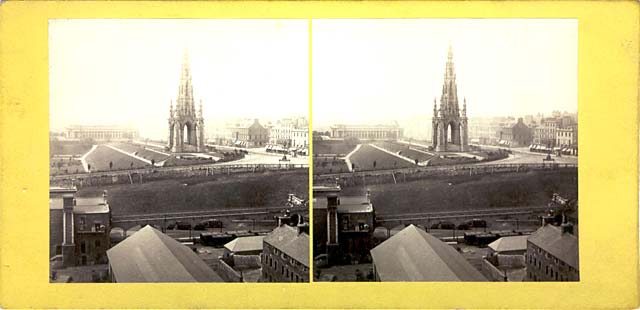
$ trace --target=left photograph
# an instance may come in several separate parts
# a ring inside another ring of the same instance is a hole
[[[49,60],[50,282],[309,282],[309,26],[307,20],[247,19],[51,19],[49,23]]]

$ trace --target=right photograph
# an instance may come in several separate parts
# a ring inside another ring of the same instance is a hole
[[[455,281],[580,281],[578,201],[578,25],[576,19],[318,19],[312,21],[312,49],[313,261],[314,281],[450,282]]]

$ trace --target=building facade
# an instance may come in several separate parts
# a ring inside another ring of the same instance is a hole
[[[187,51],[184,52],[179,89],[175,110],[171,101],[168,122],[168,150],[179,153],[184,152],[205,152],[204,139],[204,122],[202,108],[202,101],[200,101],[199,111],[196,114],[193,92],[192,80]]]
[[[110,239],[109,235],[111,219],[110,209],[107,200],[106,193],[101,196],[85,198],[75,197],[76,188],[50,188],[50,257],[57,255],[62,255],[63,266],[91,265],[107,263],[106,251],[110,248]]]
[[[403,129],[396,123],[391,124],[365,125],[358,125],[336,124],[330,127],[331,138],[356,138],[362,140],[396,140],[403,137]]]
[[[284,119],[278,121],[277,123],[269,128],[269,143],[279,145],[286,147],[294,147],[299,148],[304,147],[308,147],[309,142],[308,135],[308,121],[303,117],[298,118]]]
[[[264,239],[263,249],[261,262],[262,266],[262,282],[309,282],[309,235],[300,227],[294,227],[284,224],[275,229],[268,235]]]
[[[530,127],[523,123],[523,118],[518,118],[518,122],[510,124],[501,127],[497,133],[497,137],[498,141],[506,141],[508,145],[514,147],[523,146],[527,146],[531,144],[533,140],[533,133]]]
[[[573,234],[573,225],[568,222],[559,226],[548,224],[534,232],[527,240],[526,260],[527,268],[527,278],[532,281],[579,281],[578,242],[577,236]]]
[[[372,237],[375,225],[375,212],[369,196],[339,196],[340,187],[336,186],[314,186],[314,208],[313,212],[314,230],[314,253],[327,254],[329,263],[333,264],[348,263],[352,260],[359,261],[366,260],[374,244]]]
[[[114,126],[92,126],[74,125],[66,128],[66,132],[65,134],[67,139],[76,140],[89,139],[107,141],[125,141],[139,138],[139,131],[136,129],[128,127]]]
[[[436,151],[466,151],[469,149],[468,142],[468,122],[466,114],[466,99],[464,99],[462,112],[459,109],[457,90],[456,77],[454,68],[452,48],[449,46],[448,56],[445,71],[444,82],[440,99],[440,108],[436,107],[436,99],[434,98],[432,125],[432,138],[433,146]]]
[[[262,125],[260,123],[258,119],[242,121],[227,126],[227,135],[234,145],[242,147],[261,147],[267,145],[269,138],[269,130]]]

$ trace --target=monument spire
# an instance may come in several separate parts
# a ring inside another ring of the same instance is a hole
[[[183,57],[181,71],[181,75],[176,109],[179,114],[186,115],[193,115],[195,111],[192,80],[190,68],[188,51],[186,48],[183,53]]]

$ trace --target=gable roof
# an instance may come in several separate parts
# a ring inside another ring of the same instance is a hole
[[[238,237],[224,245],[225,248],[232,252],[237,253],[255,251],[262,251],[263,247],[263,242],[264,236],[249,236],[247,237]]]
[[[477,270],[467,262],[465,258],[452,247],[413,225],[409,225],[401,231],[371,250],[375,270],[382,281],[486,281],[485,277]]]
[[[527,246],[527,240],[529,236],[527,235],[520,236],[512,236],[502,237],[494,241],[487,246],[496,252],[519,251],[525,251]]]
[[[285,224],[276,228],[268,235],[264,237],[264,242],[276,248],[287,255],[293,258],[305,266],[309,268],[309,236],[305,233],[299,233],[297,228],[289,226]]]
[[[224,282],[221,278],[196,255],[191,249],[148,225],[107,251],[109,262],[114,278],[118,282]]]
[[[562,233],[562,228],[550,224],[548,224],[540,228],[529,237],[528,241],[551,254],[555,257],[563,261],[570,266],[576,269],[579,269],[578,251],[578,240],[575,235],[568,233]]]

